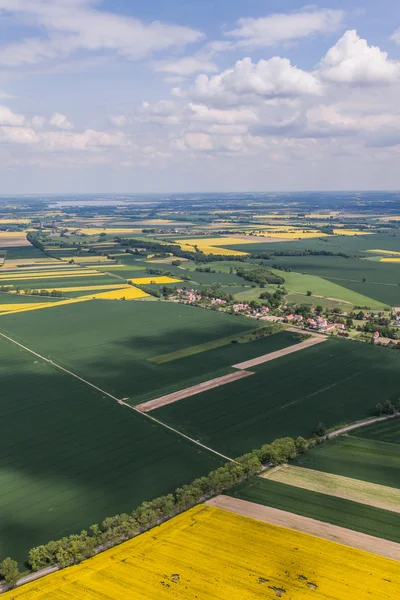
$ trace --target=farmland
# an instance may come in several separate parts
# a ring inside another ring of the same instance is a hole
[[[100,596],[106,600],[115,600],[126,597],[127,590],[134,588],[136,599],[158,598],[168,595],[178,599],[215,598],[226,600],[236,598],[247,600],[258,598],[275,598],[282,594],[301,600],[312,597],[329,600],[366,599],[372,594],[377,598],[382,596],[390,600],[395,600],[400,592],[400,577],[397,563],[371,554],[211,507],[200,506],[193,508],[156,529],[93,558],[83,564],[50,576],[6,594],[5,599],[25,600],[31,599],[56,600],[68,597],[95,598]]]
[[[400,450],[399,445],[373,439],[355,437],[351,435],[333,440],[315,449],[306,456],[297,458],[296,464],[304,467],[353,478],[396,488],[400,488],[400,481],[398,476],[400,465]]]
[[[218,458],[142,417],[127,408],[123,408],[109,398],[54,368],[1,338],[0,342],[2,390],[0,405],[0,417],[2,425],[0,483],[0,557],[11,554],[22,562],[32,546],[76,532],[117,512],[130,511],[143,501],[171,491],[197,475],[205,474],[220,464]]]
[[[157,417],[199,439],[232,456],[239,455],[277,437],[288,435],[309,437],[317,423],[321,421],[330,427],[373,415],[378,396],[381,400],[398,398],[398,371],[400,364],[400,355],[391,350],[339,340],[329,340],[324,343],[255,367],[256,375],[225,387],[209,391],[154,411]]]
[[[195,355],[165,364],[157,365],[149,359],[163,354],[238,335],[259,326],[258,322],[170,303],[124,302],[89,301],[43,310],[14,315],[6,315],[1,318],[0,330],[33,349],[120,398],[127,397],[132,404],[221,375],[238,359],[257,356],[263,347],[277,349],[293,342],[293,334],[279,338],[276,346],[268,338],[245,344],[229,344],[217,350],[207,359],[204,352],[201,363]]]
[[[275,508],[367,534],[372,536],[389,540],[400,543],[400,514],[356,502],[296,487],[268,479],[256,477],[233,491],[228,495],[259,504]]]
[[[399,404],[400,278],[396,258],[400,251],[399,201],[397,195],[363,197],[323,195],[189,195],[132,199],[129,194],[115,205],[86,202],[51,207],[54,200],[39,198],[0,201],[0,370],[2,375],[0,461],[0,560],[8,555],[23,563],[30,547],[68,536],[123,511],[140,524],[140,513],[131,514],[140,503],[175,490],[174,509],[158,515],[158,523],[220,490],[201,483],[201,494],[180,487],[233,459],[280,437],[312,437],[320,422],[330,429],[379,414],[377,403]],[[84,597],[122,598],[128,589],[135,597],[234,598],[316,597],[337,599],[397,596],[399,582],[390,562],[318,539],[216,509],[209,501],[145,534],[61,574],[35,582],[31,598]],[[400,419],[354,430],[297,456],[290,464],[231,490],[248,472],[232,481],[229,501],[240,498],[323,524],[348,528],[350,536],[367,534],[388,545],[400,543],[399,482]],[[11,597],[29,598],[30,586],[13,591]],[[241,461],[228,463],[225,473],[243,470]],[[116,535],[110,544],[128,538]],[[243,460],[258,461],[259,453]],[[102,544],[107,536],[91,538]]]

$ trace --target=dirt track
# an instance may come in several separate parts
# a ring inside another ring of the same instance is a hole
[[[321,343],[327,339],[325,336],[314,336],[304,341],[304,342],[273,352],[269,353],[247,361],[234,365],[233,366],[234,368],[243,370],[244,369],[250,368],[276,359],[299,351],[311,346]]]
[[[277,509],[261,505],[236,498],[221,495],[210,500],[206,504],[238,514],[265,522],[311,535],[365,551],[395,560],[400,561],[400,544],[337,526]]]
[[[232,382],[254,374],[254,373],[247,371],[241,370],[224,376],[213,379],[207,381],[161,397],[139,404],[135,408],[141,412],[148,412],[183,399]]]

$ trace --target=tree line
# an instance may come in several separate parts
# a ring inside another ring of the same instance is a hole
[[[143,503],[131,513],[123,513],[107,518],[100,524],[93,525],[87,530],[32,548],[29,552],[27,564],[33,572],[44,568],[58,565],[62,568],[78,563],[100,552],[130,539],[140,534],[209,498],[231,489],[260,472],[265,464],[279,465],[295,458],[297,454],[303,453],[315,444],[315,440],[308,441],[302,437],[293,438],[285,437],[276,440],[238,458],[211,472],[207,475],[196,479],[191,483],[178,488],[174,492]],[[17,562],[8,557],[0,563],[0,573],[8,585],[14,586],[20,576]]]

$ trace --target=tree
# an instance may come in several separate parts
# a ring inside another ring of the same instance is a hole
[[[306,439],[302,437],[297,437],[294,441],[297,453],[305,453],[308,448],[308,443]]]
[[[0,564],[0,573],[3,578],[8,585],[14,587],[16,583],[20,577],[20,572],[18,568],[18,563],[14,560],[7,556]]]
[[[308,296],[312,296],[312,291],[308,290],[306,294]]]
[[[324,423],[320,422],[314,430],[313,433],[320,437],[323,437],[326,433],[326,426]]]
[[[347,329],[351,329],[353,326],[353,320],[349,317],[347,317],[346,322],[346,327]]]

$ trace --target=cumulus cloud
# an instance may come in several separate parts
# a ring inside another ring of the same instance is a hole
[[[16,114],[10,109],[6,106],[0,104],[0,125],[12,126],[16,126],[23,125],[25,121],[25,116],[18,114]]]
[[[212,108],[202,104],[189,103],[187,108],[191,118],[196,121],[215,124],[230,125],[252,123],[258,121],[257,115],[253,109],[249,108],[242,108],[242,107],[234,109],[223,110]]]
[[[73,129],[73,126],[66,116],[60,113],[54,113],[51,118],[49,122],[50,124],[51,125],[60,129]]]
[[[320,63],[319,74],[325,79],[334,82],[362,85],[373,84],[388,84],[400,81],[400,61],[388,60],[388,54],[376,46],[369,46],[366,40],[360,38],[355,30],[348,30],[327,53]]]
[[[188,94],[194,99],[207,102],[219,102],[227,105],[238,104],[251,101],[251,97],[263,99],[278,97],[282,98],[306,95],[320,95],[323,87],[315,76],[292,65],[287,58],[274,57],[268,60],[261,59],[258,63],[253,63],[250,57],[237,61],[233,69],[228,69],[217,75],[210,77],[204,74],[199,75]]]
[[[124,16],[98,9],[96,0],[0,0],[0,9],[23,17],[23,22],[32,27],[36,27],[43,31],[44,35],[25,39],[21,42],[1,46],[0,51],[0,63],[9,66],[16,66],[26,64],[33,64],[56,58],[64,58],[79,50],[94,51],[104,50],[113,51],[127,59],[139,59],[158,51],[195,42],[202,38],[202,33],[191,28],[157,21],[146,23],[132,17]]]
[[[306,37],[320,33],[329,33],[337,30],[342,22],[344,14],[342,10],[315,9],[292,13],[273,14],[265,17],[257,18],[243,18],[238,21],[236,28],[226,33],[226,35],[237,39],[236,47],[263,47],[272,46],[280,42],[286,42]]]

